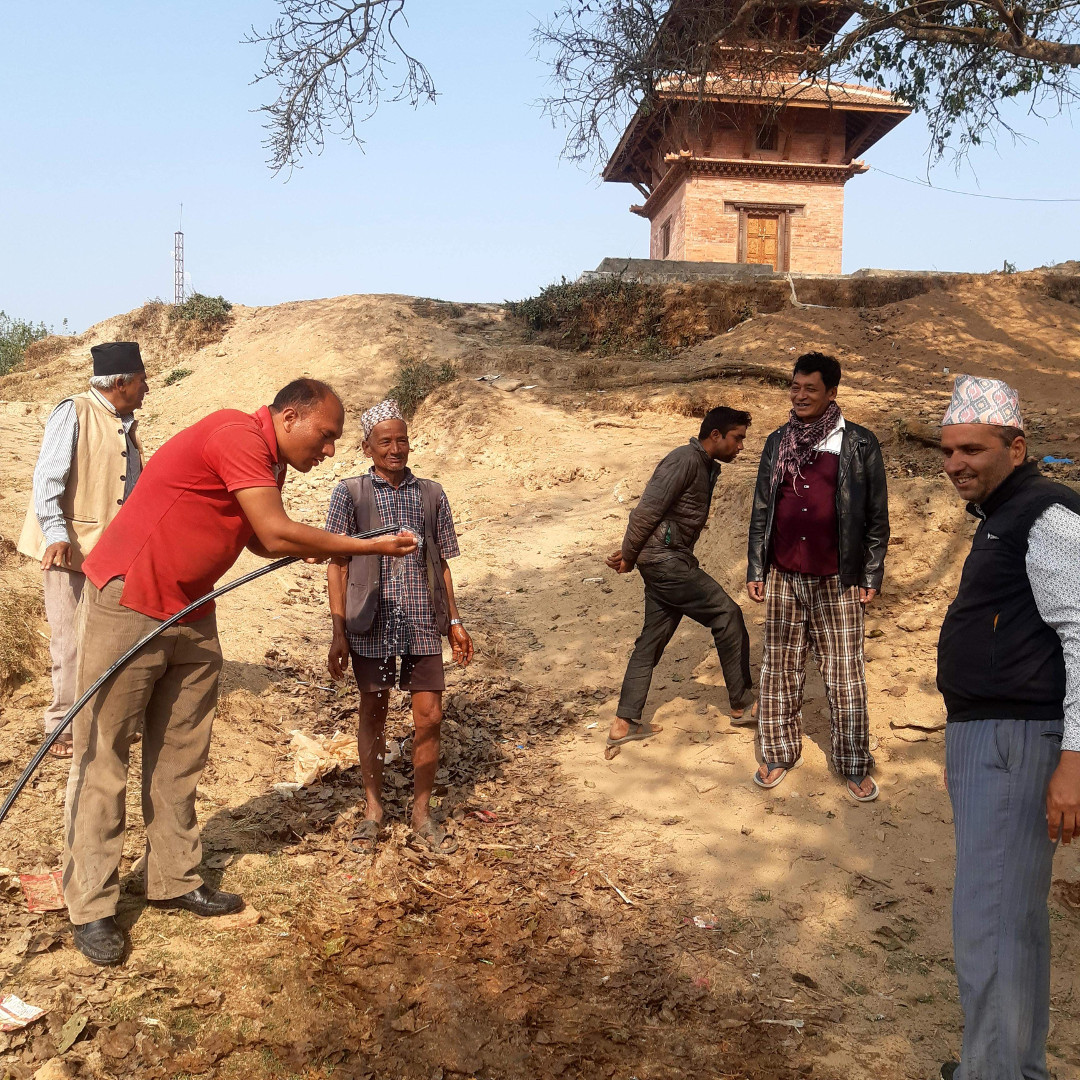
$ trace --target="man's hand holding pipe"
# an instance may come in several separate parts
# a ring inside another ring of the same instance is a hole
[[[280,493],[276,488],[261,487],[238,490],[235,495],[246,518],[253,528],[258,548],[269,557],[291,556],[320,559],[336,556],[379,555],[398,557],[410,554],[417,549],[417,539],[410,531],[369,539],[360,539],[330,532],[294,521],[285,512]]]

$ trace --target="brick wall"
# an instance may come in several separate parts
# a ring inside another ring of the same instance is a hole
[[[670,223],[670,249],[667,256],[668,260],[682,260],[693,257],[685,255],[685,204],[686,184],[680,184],[651,220],[650,239],[650,259],[664,259],[660,233],[665,223]]]
[[[725,209],[725,203],[736,202],[803,205],[803,209],[790,216],[790,271],[813,273],[840,273],[843,235],[843,184],[759,180],[690,176],[680,185],[652,221],[651,258],[661,258],[660,227],[670,216],[672,225],[670,258],[691,261],[737,262],[739,214]]]

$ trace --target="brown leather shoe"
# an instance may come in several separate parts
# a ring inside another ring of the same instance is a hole
[[[178,897],[165,900],[149,900],[150,905],[160,908],[185,910],[202,917],[220,916],[238,911],[244,907],[244,901],[241,895],[213,889],[204,884]]]

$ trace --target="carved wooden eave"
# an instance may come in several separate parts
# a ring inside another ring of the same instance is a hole
[[[912,112],[909,106],[892,98],[889,93],[875,88],[842,84],[820,84],[804,79],[791,84],[762,87],[740,86],[737,79],[718,78],[705,95],[705,100],[718,104],[748,107],[777,104],[784,110],[797,109],[831,110],[846,114],[848,141],[845,156],[851,158],[865,151]],[[649,108],[641,107],[628,125],[602,173],[604,181],[634,182],[639,191],[651,189],[650,177],[642,165],[661,142],[673,109],[681,103],[701,100],[696,95],[678,90],[665,90]]]
[[[631,212],[650,219],[669,197],[683,178],[689,175],[772,181],[789,181],[807,183],[844,184],[855,175],[868,171],[868,166],[862,161],[856,160],[846,164],[834,164],[738,159],[709,159],[689,157],[684,155],[669,155],[673,160],[670,168],[644,204],[630,206]]]

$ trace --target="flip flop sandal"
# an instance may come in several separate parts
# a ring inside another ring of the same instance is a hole
[[[646,725],[636,722],[628,721],[631,725],[631,730],[626,736],[616,739],[612,739],[609,734],[605,745],[609,748],[617,747],[629,742],[648,739],[660,733],[663,729],[650,725]],[[640,728],[636,732],[634,728]]]
[[[744,707],[738,711],[738,716],[735,709],[730,712],[730,721],[732,726],[757,726],[758,706],[756,698],[749,708]]]
[[[47,752],[49,757],[62,760],[70,760],[73,756],[73,739],[68,739],[60,738],[52,744]]]
[[[763,780],[757,770],[753,775],[753,781],[760,787],[764,789],[771,789],[776,787],[783,782],[789,772],[799,767],[802,763],[801,755],[792,765],[785,765],[782,763],[764,763],[767,767],[767,774],[777,769],[782,769],[783,771],[779,777],[772,781]]]
[[[854,801],[861,803],[868,803],[876,800],[879,796],[879,790],[878,786],[872,777],[866,776],[862,777],[846,777],[845,789],[849,797]],[[850,783],[861,784],[864,779],[870,779],[872,785],[872,789],[871,793],[865,796],[859,795],[850,788]]]
[[[382,824],[372,819],[364,819],[347,840],[346,845],[349,850],[357,854],[369,854],[374,852],[379,836],[383,828]]]
[[[413,837],[421,842],[424,847],[437,854],[446,855],[452,855],[458,850],[458,842],[447,835],[445,831],[433,819],[429,819],[425,824],[413,832]]]

